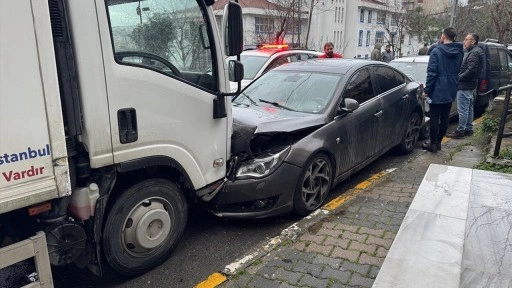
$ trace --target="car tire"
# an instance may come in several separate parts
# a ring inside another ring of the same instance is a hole
[[[293,200],[294,204],[294,212],[299,215],[304,216],[308,215],[320,207],[325,200],[331,188],[333,181],[333,171],[331,161],[328,156],[322,153],[319,153],[314,156],[307,162],[302,171],[296,186],[295,192]]]
[[[417,112],[413,112],[409,117],[408,123],[404,132],[401,140],[399,144],[395,148],[396,152],[402,155],[410,154],[414,149],[419,137],[421,128],[421,120],[419,115]]]
[[[116,199],[108,214],[104,227],[102,244],[105,257],[109,265],[120,274],[128,276],[134,276],[142,274],[152,269],[166,261],[176,246],[184,231],[187,220],[188,207],[182,191],[172,182],[162,179],[150,179],[138,183],[129,188]]]

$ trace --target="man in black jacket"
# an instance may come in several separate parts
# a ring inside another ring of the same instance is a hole
[[[467,52],[463,60],[458,77],[457,107],[459,118],[459,123],[457,129],[454,131],[446,134],[446,137],[455,138],[462,138],[473,134],[473,126],[472,124],[474,115],[473,108],[478,80],[483,63],[483,51],[477,45],[479,38],[477,34],[471,33],[464,38],[463,45]]]

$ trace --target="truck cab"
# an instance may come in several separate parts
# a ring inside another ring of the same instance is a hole
[[[125,275],[138,275],[155,267],[167,259],[181,237],[187,221],[187,207],[214,196],[224,184],[230,150],[231,117],[229,80],[239,81],[243,72],[240,62],[224,63],[225,57],[239,54],[242,50],[241,10],[238,4],[228,3],[226,12],[230,19],[226,24],[224,36],[219,33],[211,7],[213,0],[182,1],[178,0],[81,0],[24,1],[2,2],[1,32],[2,44],[0,126],[1,132],[0,157],[0,232],[13,242],[31,236],[39,229],[45,231],[49,248],[49,260],[54,265],[81,263],[100,275],[101,254],[115,271]],[[32,229],[21,229],[8,223],[21,217]]]

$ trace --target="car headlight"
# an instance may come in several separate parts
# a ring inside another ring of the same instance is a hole
[[[236,176],[237,179],[257,178],[261,178],[266,176],[274,172],[280,165],[284,160],[288,154],[290,150],[290,145],[284,149],[274,154],[267,153],[263,154],[258,157],[241,163],[241,164],[237,171]]]

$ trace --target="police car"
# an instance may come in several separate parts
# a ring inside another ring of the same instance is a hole
[[[249,49],[242,52],[240,56],[242,62],[244,66],[244,77],[241,83],[241,87],[243,88],[252,82],[256,78],[270,70],[276,67],[290,62],[294,62],[317,58],[324,53],[312,50],[298,49],[289,49],[287,44],[261,44],[253,46],[256,49]],[[233,92],[237,90],[237,82],[231,82],[230,87]],[[230,60],[236,60],[236,57],[228,57],[227,62]]]

